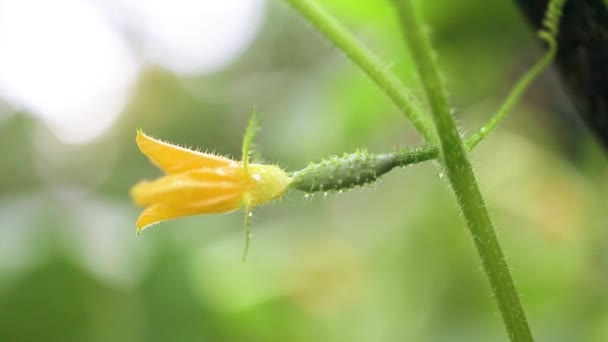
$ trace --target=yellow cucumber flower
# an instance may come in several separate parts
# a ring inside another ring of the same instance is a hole
[[[138,130],[136,141],[141,152],[167,174],[153,181],[143,181],[135,185],[131,190],[131,196],[135,204],[145,208],[136,221],[138,232],[152,225],[165,220],[191,215],[229,212],[262,204],[282,195],[292,180],[287,173],[275,165],[247,164],[247,154],[242,162],[208,153],[203,153],[174,145],[154,139]]]

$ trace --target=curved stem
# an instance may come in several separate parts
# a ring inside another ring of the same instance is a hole
[[[557,50],[557,46],[555,40],[547,40],[549,46],[548,50],[542,58],[529,70],[519,79],[495,115],[475,133],[467,139],[466,144],[467,149],[471,150],[481,141],[491,133],[513,108],[522,95],[534,80],[544,71],[547,66],[551,64],[555,57]]]
[[[557,53],[557,37],[563,8],[565,4],[566,0],[550,0],[546,10],[543,22],[543,28],[539,32],[539,37],[548,44],[548,50],[538,62],[519,79],[496,114],[472,136],[466,142],[467,150],[472,150],[477,144],[491,133],[514,106],[528,87],[553,61]]]
[[[417,68],[418,73],[427,97],[438,134],[441,152],[441,159],[452,187],[468,226],[501,313],[509,336],[514,341],[533,341],[532,335],[509,270],[491,221],[460,135],[450,109],[429,39],[422,29],[422,24],[410,0],[394,0],[399,14],[404,35]]]
[[[400,110],[412,123],[418,132],[429,142],[434,140],[434,132],[420,103],[403,85],[398,78],[386,70],[383,63],[370,51],[357,41],[351,33],[329,13],[313,0],[284,0],[310,23],[339,49],[373,81],[396,105]]]

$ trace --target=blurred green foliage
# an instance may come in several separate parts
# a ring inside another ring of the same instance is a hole
[[[394,171],[374,186],[341,194],[307,198],[294,192],[278,203],[256,210],[253,221],[254,234],[248,264],[241,264],[242,214],[194,217],[164,223],[136,238],[134,221],[138,214],[128,198],[128,188],[140,179],[160,174],[136,149],[134,139],[136,127],[164,140],[239,157],[242,136],[252,105],[264,113],[258,148],[264,158],[293,171],[327,155],[367,148],[374,153],[420,143],[413,130],[379,90],[307,25],[278,1],[268,2],[266,24],[253,45],[238,61],[218,74],[195,77],[179,77],[150,66],[119,123],[97,141],[84,145],[64,145],[27,113],[16,112],[0,121],[0,341],[506,341],[500,318],[454,200],[433,162]],[[551,76],[541,79],[504,125],[471,154],[536,337],[548,341],[608,341],[608,170],[603,152],[564,116],[571,111]],[[457,3],[423,2],[463,132],[470,132],[490,116],[514,79],[540,55],[534,38],[511,1],[466,0]],[[323,2],[416,90],[415,78],[388,2],[332,0]],[[564,122],[570,123],[571,131],[560,130]]]

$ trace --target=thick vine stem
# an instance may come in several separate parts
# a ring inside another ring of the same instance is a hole
[[[427,142],[435,141],[433,129],[429,122],[428,117],[421,104],[415,98],[392,73],[388,72],[383,63],[370,51],[357,41],[351,33],[329,13],[314,0],[284,0],[301,15],[339,49],[373,81],[395,103],[400,110],[412,123],[418,132],[423,135]]]
[[[414,61],[431,109],[431,112],[439,138],[442,162],[463,214],[467,222],[472,237],[481,259],[482,264],[490,283],[508,333],[512,341],[533,341],[532,335],[527,320],[512,279],[509,268],[504,257],[470,163],[467,157],[466,150],[450,110],[445,90],[442,83],[429,38],[423,31],[421,22],[411,0],[393,0],[398,11],[404,36]]]

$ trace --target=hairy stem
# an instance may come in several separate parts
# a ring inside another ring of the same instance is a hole
[[[508,333],[512,341],[533,341],[532,335],[505,259],[500,246],[470,163],[467,157],[466,150],[451,112],[429,39],[422,29],[422,24],[410,0],[394,0],[399,15],[404,36],[414,61],[431,109],[431,113],[438,133],[441,153],[441,160],[468,226],[501,313]]]
[[[396,105],[400,110],[412,123],[418,132],[423,135],[427,142],[434,141],[433,129],[420,103],[403,85],[400,80],[387,70],[382,62],[370,51],[357,41],[351,33],[329,13],[314,0],[284,0],[301,15],[339,49],[373,81]]]

